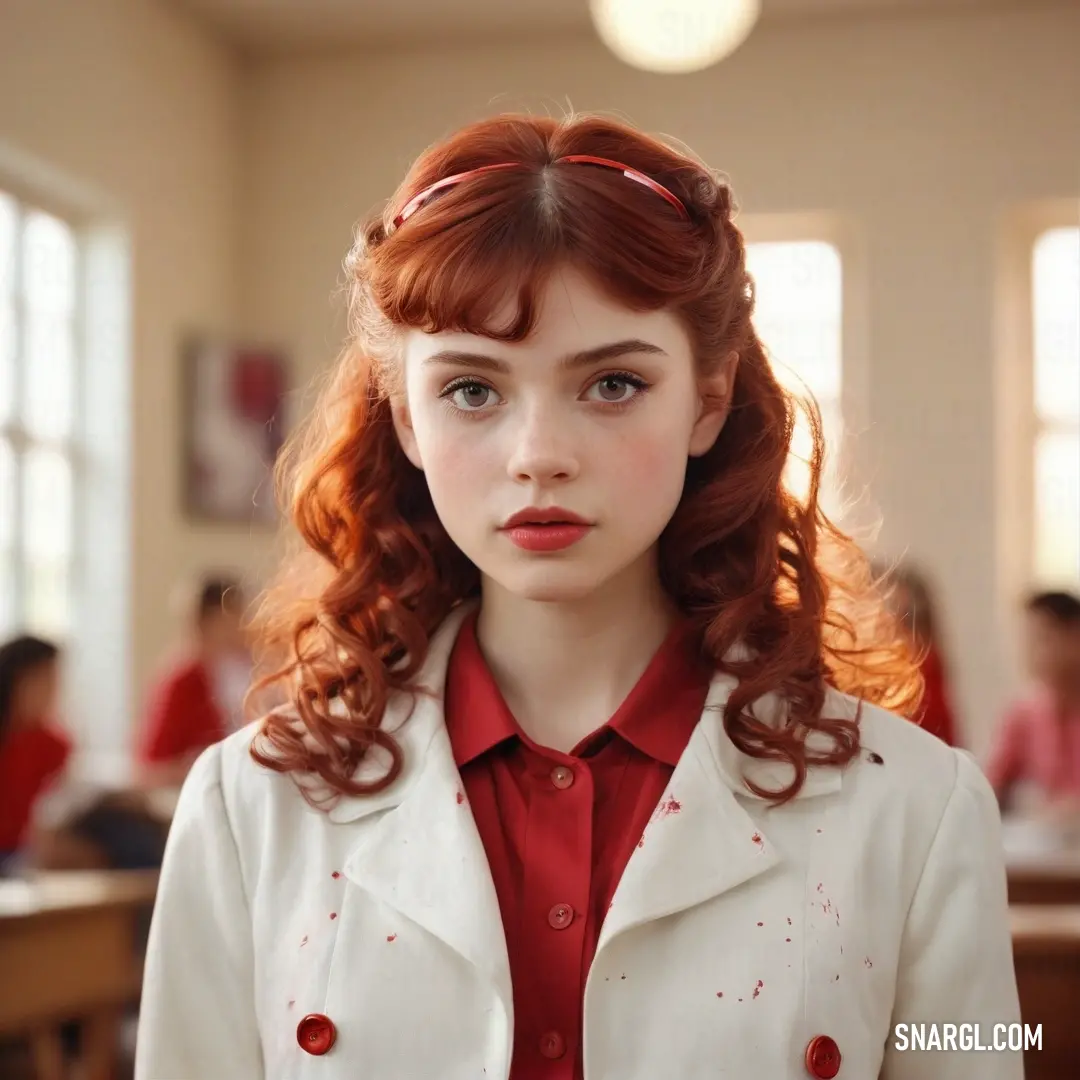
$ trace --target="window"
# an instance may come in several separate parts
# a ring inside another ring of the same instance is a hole
[[[834,245],[820,241],[749,243],[747,247],[747,264],[756,289],[755,328],[767,350],[777,378],[786,389],[800,396],[813,395],[821,414],[826,445],[825,466],[820,499],[826,512],[836,520],[841,511],[838,457],[841,436],[842,324],[842,282],[840,254]],[[787,486],[800,497],[806,495],[809,485],[810,430],[804,415],[799,416],[786,475]]]
[[[69,630],[73,532],[76,372],[78,244],[71,225],[0,191],[0,633],[23,632],[60,636]]]
[[[1038,237],[1033,249],[1032,276],[1035,435],[1034,458],[1034,517],[1033,576],[1040,587],[1080,587],[1080,228],[1053,228]]]

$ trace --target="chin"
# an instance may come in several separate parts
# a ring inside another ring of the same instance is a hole
[[[595,592],[605,579],[589,567],[560,564],[553,560],[546,565],[541,562],[531,567],[499,568],[499,572],[489,574],[506,592],[523,600],[546,603],[569,603],[583,600]]]

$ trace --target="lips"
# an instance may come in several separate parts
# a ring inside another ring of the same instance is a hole
[[[503,530],[528,526],[563,525],[586,526],[592,524],[579,515],[560,507],[551,507],[547,508],[529,507],[510,516],[502,526]]]

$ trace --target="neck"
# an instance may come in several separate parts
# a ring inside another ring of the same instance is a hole
[[[677,608],[662,590],[652,560],[625,572],[587,596],[569,601],[536,601],[513,595],[485,579],[477,628],[479,646],[507,704],[525,733],[540,745],[567,752],[614,714],[641,676],[678,617]]]

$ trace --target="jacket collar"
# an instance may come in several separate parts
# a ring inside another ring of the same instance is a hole
[[[329,811],[329,819],[336,823],[355,821],[400,804],[415,787],[430,764],[432,744],[438,734],[445,735],[443,697],[449,657],[462,624],[474,605],[462,604],[452,610],[430,639],[427,655],[415,679],[416,692],[397,691],[390,696],[383,722],[383,729],[395,736],[403,755],[402,769],[394,783],[376,794],[358,797],[346,796],[338,800]],[[353,777],[358,781],[374,780],[385,774],[389,761],[389,755],[377,747],[364,758]]]
[[[704,710],[700,729],[714,761],[718,777],[735,795],[754,800],[766,800],[768,792],[783,790],[794,779],[794,768],[788,763],[755,758],[740,751],[728,736],[723,726],[723,709],[737,682],[733,677],[719,673],[714,676]],[[808,766],[803,784],[794,798],[803,799],[837,792],[842,787],[842,770],[836,767]],[[778,726],[784,721],[785,706],[778,694],[769,694],[755,703],[754,712],[765,723]],[[826,695],[825,710],[832,716],[855,717],[855,709],[851,700],[831,690]],[[827,751],[831,745],[829,738],[815,730],[807,736],[806,747],[812,750]],[[750,788],[747,780],[764,790],[767,795],[759,795]]]
[[[469,603],[455,607],[432,636],[426,658],[416,678],[417,692],[399,691],[390,696],[383,728],[396,736],[403,753],[403,768],[395,782],[376,794],[362,797],[342,797],[329,811],[330,820],[336,823],[352,822],[400,804],[417,785],[430,763],[431,751],[440,751],[446,733],[443,698],[449,660],[457,635],[475,604]],[[754,758],[741,752],[727,736],[722,723],[723,707],[736,683],[733,677],[718,673],[713,677],[695,739],[704,738],[716,777],[737,796],[754,800],[762,799],[747,786],[748,779],[767,791],[783,789],[793,778],[793,769],[785,763]],[[843,777],[839,768],[810,766],[797,800],[839,791]],[[385,773],[389,758],[376,747],[355,773],[358,780],[374,780]],[[754,706],[758,715],[766,722],[780,723],[784,706],[777,695],[769,695]],[[849,699],[831,691],[827,696],[827,709],[854,718],[854,709]],[[826,748],[829,740],[815,732],[806,740],[809,748]]]

